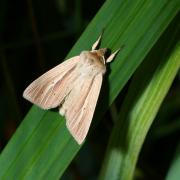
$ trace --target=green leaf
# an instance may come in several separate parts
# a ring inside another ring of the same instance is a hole
[[[180,174],[180,142],[179,142],[174,158],[170,166],[170,168],[167,175],[166,180],[179,180]]]
[[[125,47],[117,56],[113,63],[111,63],[111,71],[108,77],[108,80],[105,79],[101,94],[100,102],[94,119],[100,119],[139,65],[143,60],[146,55],[162,33],[177,13],[179,9],[180,0],[167,1],[169,0],[154,0],[148,1],[136,0],[132,1],[122,0],[107,0],[104,4],[71,51],[67,56],[70,57],[78,54],[85,49],[89,49],[100,34],[104,28],[104,32],[101,47],[107,47],[114,51],[124,45]],[[59,116],[58,112],[44,111],[34,106],[25,118],[12,138],[3,151],[0,157],[0,179],[12,179],[16,176],[16,179],[58,179],[63,173],[80,148],[69,134],[66,128],[64,119]]]
[[[128,180],[132,179],[137,159],[139,154],[145,138],[150,127],[159,109],[161,104],[171,85],[175,77],[180,66],[180,42],[179,42],[170,56],[171,57],[167,56],[168,49],[166,45],[163,49],[165,53],[161,52],[159,57],[155,46],[155,53],[151,53],[151,54],[138,70],[133,79],[119,115],[119,118],[114,127],[110,140],[108,148],[100,175],[100,179],[107,180],[109,179],[114,180],[119,179]],[[180,29],[178,26],[175,31],[176,36],[178,31],[176,31]],[[169,44],[172,43],[168,40]],[[174,41],[174,37],[172,34],[173,39]]]

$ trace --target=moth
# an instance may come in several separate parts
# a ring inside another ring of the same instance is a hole
[[[101,35],[93,45],[91,51],[83,51],[77,56],[71,58],[58,65],[41,76],[34,81],[27,87],[23,93],[23,97],[43,109],[48,109],[55,108],[59,106],[59,113],[66,118],[66,125],[69,131],[74,138],[80,145],[84,140],[88,132],[93,116],[102,84],[103,75],[105,74],[106,70],[106,64],[112,61],[119,50],[118,50],[113,53],[106,59],[105,54],[108,48],[96,49],[101,39]]]

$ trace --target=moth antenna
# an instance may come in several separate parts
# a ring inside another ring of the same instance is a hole
[[[92,50],[95,50],[99,44],[102,37],[102,33],[93,45],[92,48]]]
[[[107,58],[106,63],[108,63],[112,61],[114,59],[118,52],[124,48],[124,45],[121,47],[113,53]]]
[[[106,63],[110,63],[115,57],[120,50],[120,48],[113,53],[107,58]]]

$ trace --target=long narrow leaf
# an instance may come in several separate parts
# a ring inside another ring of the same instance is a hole
[[[174,158],[170,166],[170,168],[167,175],[166,180],[179,180],[180,174],[180,142],[179,142]]]
[[[100,179],[106,180],[107,179],[115,180],[119,179],[128,180],[132,179],[137,159],[141,148],[148,131],[159,109],[161,104],[171,85],[180,66],[180,42],[179,42],[170,57],[164,58],[160,58],[159,61],[153,56],[149,57],[147,62],[144,63],[137,73],[133,79],[127,96],[119,116],[120,117],[115,126],[111,137],[109,146],[106,155],[100,177]]]

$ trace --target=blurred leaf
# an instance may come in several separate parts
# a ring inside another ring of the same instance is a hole
[[[125,48],[118,55],[113,63],[111,63],[111,72],[108,78],[109,83],[105,82],[101,92],[103,99],[100,99],[99,108],[94,119],[100,119],[126,83],[156,41],[177,13],[179,9],[179,0],[170,1],[164,0],[155,1],[155,0],[148,1],[134,0],[136,1],[114,0],[107,0],[104,4],[74,47],[68,55],[70,57],[78,54],[85,49],[89,49],[100,34],[104,28],[104,32],[101,47],[108,47],[113,51],[125,44]],[[57,112],[48,111],[44,111],[34,106],[30,111],[21,124],[11,140],[2,153],[0,159],[0,179],[11,179],[15,177],[18,179],[58,179],[70,163],[80,148],[69,134],[66,128],[64,119],[60,117]]]
[[[167,175],[166,180],[179,180],[180,176],[180,142],[179,142],[176,153],[175,154],[174,158],[170,166],[170,168]]]
[[[120,112],[119,119],[115,125],[111,136],[110,141],[101,172],[100,179],[107,180],[109,179],[114,180],[119,179],[128,180],[132,179],[137,159],[141,148],[148,131],[159,109],[161,104],[171,85],[180,66],[180,42],[179,42],[170,57],[166,56],[159,59],[159,60],[151,55],[143,64],[137,72],[134,77],[130,86],[127,96]],[[167,47],[165,53],[167,56]]]
[[[153,138],[161,138],[165,136],[167,136],[172,133],[174,133],[180,131],[180,118],[178,118],[176,119],[170,123],[164,124],[166,125],[161,125],[161,126],[156,128],[152,133],[153,133]]]

